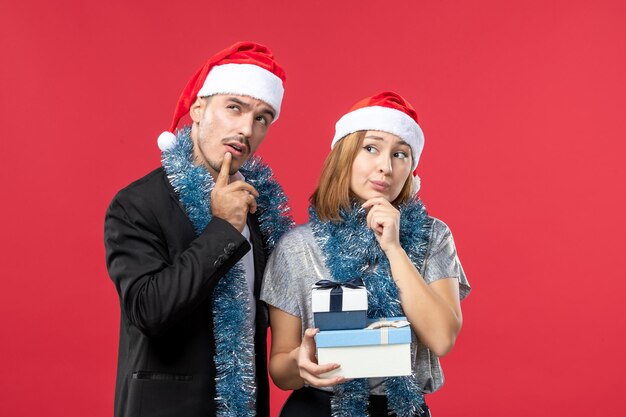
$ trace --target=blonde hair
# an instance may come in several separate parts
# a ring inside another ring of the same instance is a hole
[[[353,162],[362,146],[366,131],[359,131],[347,135],[337,143],[325,160],[317,187],[310,198],[310,202],[321,221],[342,221],[339,213],[341,209],[349,211],[351,207],[351,203],[355,198],[350,189],[350,182]],[[396,207],[412,198],[413,194],[413,182],[412,175],[409,175],[397,197],[392,203]]]

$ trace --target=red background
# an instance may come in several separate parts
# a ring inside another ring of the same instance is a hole
[[[625,274],[623,264],[625,149],[626,5],[621,1],[373,1],[167,2],[144,1],[10,0],[2,4],[0,15],[0,116],[2,121],[0,295],[1,359],[0,416],[112,416],[119,319],[117,295],[105,269],[102,235],[105,209],[116,191],[160,164],[155,137],[168,126],[177,97],[190,76],[208,56],[235,41],[249,39],[269,45],[287,71],[287,90],[280,121],[273,127],[259,152],[274,168],[292,202],[298,223],[306,221],[306,200],[313,189],[332,136],[334,123],[356,100],[387,88],[401,93],[417,107],[427,140],[419,169],[423,184],[422,196],[432,214],[449,223],[474,292],[463,304],[465,324],[454,351],[443,359],[447,384],[428,400],[436,416],[614,416],[623,405]],[[286,395],[274,388],[272,412],[276,414]]]

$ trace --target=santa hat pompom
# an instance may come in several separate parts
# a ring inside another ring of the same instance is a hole
[[[420,177],[416,174],[414,172],[413,183],[413,193],[416,194],[417,194],[421,187],[421,181]]]
[[[171,149],[174,147],[176,140],[176,136],[172,133],[168,131],[165,131],[160,134],[157,141],[159,149],[163,152]]]

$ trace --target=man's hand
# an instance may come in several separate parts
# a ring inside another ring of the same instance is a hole
[[[218,177],[215,182],[215,186],[211,193],[211,207],[212,215],[223,219],[227,221],[241,232],[244,229],[248,212],[255,213],[256,209],[256,197],[258,197],[258,191],[252,186],[242,181],[236,181],[229,184],[229,175],[232,158],[232,156],[228,151],[224,156],[223,162]]]

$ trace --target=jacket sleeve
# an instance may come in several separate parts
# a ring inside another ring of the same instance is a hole
[[[135,326],[148,336],[156,336],[181,320],[191,311],[198,307],[211,293],[218,281],[252,248],[240,232],[226,221],[215,217],[210,221],[203,233],[192,241],[188,248],[173,260],[169,259],[167,243],[154,213],[144,208],[145,214],[133,204],[124,204],[117,197],[108,209],[105,221],[105,234],[106,259],[109,274],[116,286],[125,317]]]

